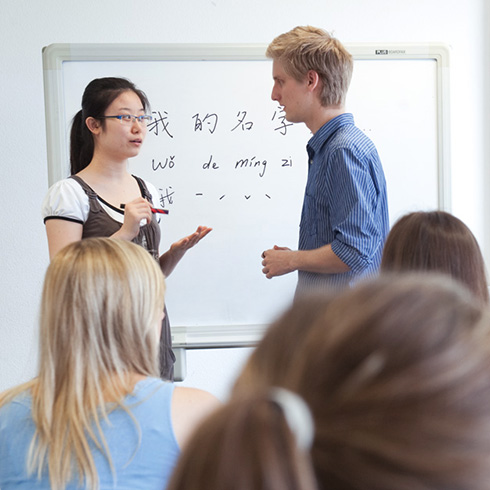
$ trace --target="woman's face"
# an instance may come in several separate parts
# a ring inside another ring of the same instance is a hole
[[[147,131],[147,121],[139,122],[134,118],[129,121],[121,120],[114,118],[107,118],[100,122],[96,129],[90,129],[94,135],[95,150],[103,153],[105,157],[124,160],[138,155],[145,138]],[[145,111],[142,103],[137,94],[131,91],[126,91],[119,95],[106,109],[104,116],[130,115],[139,116],[144,115]]]

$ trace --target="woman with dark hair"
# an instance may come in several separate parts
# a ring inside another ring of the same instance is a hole
[[[476,297],[485,302],[489,302],[489,296],[484,259],[476,239],[470,230],[462,221],[451,214],[443,211],[436,211],[428,212],[420,211],[408,214],[400,218],[392,227],[385,243],[380,267],[382,272],[427,271],[433,271],[447,274],[460,281],[468,287]]]
[[[150,252],[158,262],[165,276],[169,275],[186,252],[210,232],[210,228],[199,226],[194,233],[172,244],[169,250],[163,254],[159,254],[160,228],[152,207],[158,195],[157,190],[148,182],[128,172],[128,160],[138,154],[147,132],[147,123],[151,120],[147,96],[127,79],[107,77],[93,80],[86,88],[82,100],[82,108],[73,119],[70,142],[71,177],[56,183],[49,190],[42,207],[51,260],[66,244],[90,237],[112,237],[131,241],[142,246]],[[171,338],[168,318],[165,314],[161,345],[161,361],[162,377],[172,379],[174,358],[171,348]]]

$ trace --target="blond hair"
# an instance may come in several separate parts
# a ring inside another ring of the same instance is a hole
[[[48,268],[44,283],[40,314],[40,343],[39,376],[34,380],[4,393],[0,399],[1,406],[21,392],[31,388],[32,395],[32,414],[36,429],[27,458],[29,472],[38,474],[39,479],[47,467],[52,489],[62,489],[78,473],[79,481],[91,488],[98,488],[98,476],[89,444],[91,440],[107,457],[112,468],[110,456],[101,427],[101,421],[106,418],[110,409],[105,402],[110,401],[130,413],[122,400],[132,389],[130,375],[134,373],[149,376],[158,376],[158,326],[162,315],[165,289],[164,278],[157,264],[143,248],[126,241],[106,238],[89,238],[69,245],[57,254]]]
[[[320,99],[322,106],[344,105],[353,70],[353,63],[352,56],[339,41],[324,30],[310,26],[299,26],[286,33],[280,35],[274,39],[267,49],[266,56],[280,62],[286,73],[301,82],[311,69],[319,75],[322,85]]]

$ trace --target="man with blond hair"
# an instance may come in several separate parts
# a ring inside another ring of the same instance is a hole
[[[309,167],[300,226],[299,251],[276,245],[262,253],[263,272],[268,279],[298,270],[297,294],[316,288],[342,287],[350,284],[357,278],[375,273],[379,267],[384,241],[389,229],[388,209],[385,178],[377,151],[371,140],[354,125],[353,115],[345,112],[345,101],[353,70],[353,58],[340,42],[321,29],[309,27],[297,27],[273,40],[266,53],[273,61],[273,88],[271,97],[282,106],[288,122],[304,122],[313,134],[307,145]]]

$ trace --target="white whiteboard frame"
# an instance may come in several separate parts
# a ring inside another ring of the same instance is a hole
[[[48,45],[42,49],[44,85],[48,172],[49,185],[67,177],[65,156],[67,152],[67,143],[65,138],[63,96],[63,63],[67,61],[214,61],[265,60],[266,44],[60,44]],[[449,85],[449,48],[442,44],[378,44],[345,44],[355,60],[375,60],[379,59],[404,60],[423,59],[436,61],[437,125],[437,149],[438,205],[440,209],[450,211],[451,204],[450,142]],[[262,336],[267,325],[221,325],[209,327],[172,327],[173,347],[198,348],[237,347],[255,345]]]

